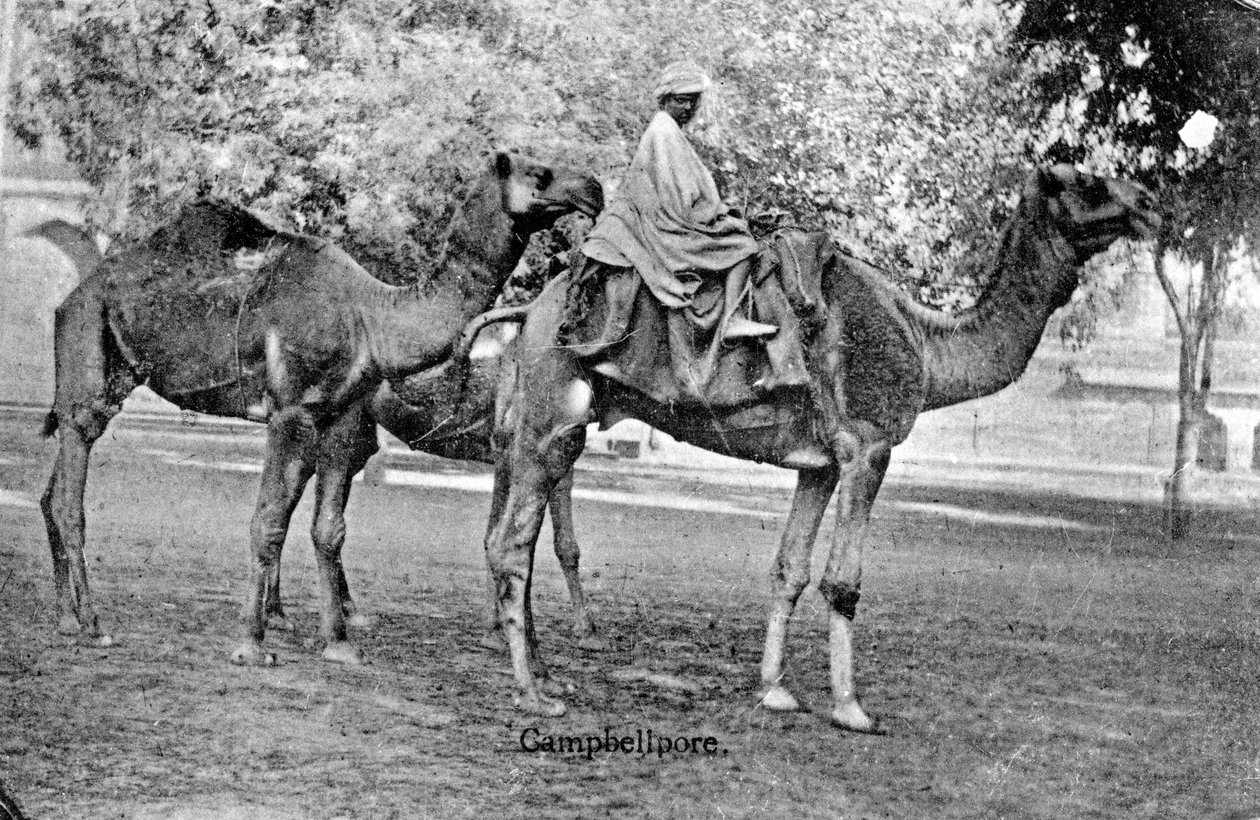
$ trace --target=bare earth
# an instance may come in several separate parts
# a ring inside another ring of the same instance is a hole
[[[820,713],[772,715],[754,705],[768,572],[788,491],[586,469],[578,488],[685,499],[676,510],[579,498],[575,506],[585,577],[610,653],[582,652],[569,641],[566,598],[548,539],[540,544],[535,595],[543,647],[555,673],[575,687],[564,719],[530,719],[512,709],[506,654],[478,644],[483,618],[482,531],[488,495],[457,486],[485,483],[483,468],[434,463],[440,489],[356,485],[346,555],[351,584],[376,625],[355,631],[372,663],[358,670],[319,661],[308,502],[300,506],[286,554],[285,594],[296,629],[267,636],[284,663],[275,669],[240,669],[227,664],[242,596],[261,431],[205,436],[116,426],[96,450],[88,498],[88,552],[104,623],[119,641],[108,650],[84,646],[54,632],[50,562],[37,504],[53,448],[38,438],[35,415],[4,414],[0,427],[0,775],[34,818],[633,817],[1052,818],[1220,818],[1260,806],[1260,532],[1256,517],[1235,511],[1204,518],[1201,535],[1172,553],[1158,536],[1158,509],[1126,503],[892,483],[877,504],[858,622],[859,682],[866,706],[889,730],[886,736],[845,735],[826,726],[825,611],[815,591],[806,591],[792,632],[790,676],[796,691]],[[539,735],[656,735],[717,738],[713,754],[526,753],[520,735],[532,726]]]

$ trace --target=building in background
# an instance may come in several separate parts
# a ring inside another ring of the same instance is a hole
[[[82,225],[82,204],[89,190],[66,160],[64,146],[53,140],[38,149],[27,148],[11,137],[7,126],[0,125],[0,252],[0,388],[0,404],[47,405],[53,396],[53,318],[55,307],[79,281],[80,271],[72,259],[47,240],[23,234],[53,220]],[[4,76],[22,77],[21,50],[5,47],[0,54]],[[7,47],[13,42],[11,15],[1,35]]]
[[[0,257],[0,329],[0,403],[48,405],[53,395],[53,316],[56,305],[77,285],[80,273],[73,261],[50,241],[23,234],[47,222],[58,220],[75,225],[82,224],[82,204],[88,189],[65,161],[59,145],[50,145],[37,151],[20,148],[11,139],[0,172],[0,226],[3,230]]]

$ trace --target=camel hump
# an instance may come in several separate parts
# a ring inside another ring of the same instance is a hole
[[[174,220],[158,231],[152,239],[156,243],[195,257],[264,249],[278,237],[291,238],[290,234],[274,228],[240,205],[219,198],[208,198],[198,200],[182,208]]]

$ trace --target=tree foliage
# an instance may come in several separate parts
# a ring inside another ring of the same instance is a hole
[[[824,222],[846,247],[916,282],[927,301],[949,304],[969,301],[980,284],[976,262],[1007,215],[1025,165],[1023,150],[1029,138],[1019,116],[1008,64],[996,53],[1010,22],[987,7],[947,3],[932,7],[883,3],[830,7],[800,1],[784,20],[779,6],[745,9],[735,38],[746,46],[731,69],[745,91],[745,101],[733,118],[741,127],[730,149],[735,172],[759,197],[767,194],[793,213]]]
[[[1137,4],[1100,0],[1028,0],[1016,32],[1024,53],[1041,63],[1034,89],[1045,113],[1044,153],[1137,177],[1162,193],[1170,219],[1165,227],[1165,243],[1195,261],[1206,262],[1241,238],[1256,248],[1260,194],[1255,177],[1260,168],[1260,15],[1224,0],[1158,0]],[[1219,118],[1222,127],[1210,146],[1188,149],[1178,133],[1198,110]]]
[[[1028,0],[1017,31],[1023,55],[1038,67],[1033,91],[1042,111],[1040,148],[1047,153],[1142,179],[1160,193],[1167,218],[1153,256],[1155,272],[1173,308],[1180,336],[1178,374],[1179,414],[1174,462],[1165,490],[1165,529],[1173,540],[1188,534],[1191,513],[1184,501],[1186,476],[1196,461],[1212,381],[1213,347],[1231,274],[1250,266],[1238,264],[1240,252],[1256,252],[1260,197],[1260,16],[1242,5],[1215,0],[1156,0],[1138,5],[1107,0]],[[1180,280],[1168,268],[1179,258],[1185,262]]]
[[[595,170],[611,180],[623,172],[654,105],[649,92],[662,65],[685,56],[700,60],[718,83],[694,138],[729,194],[750,212],[783,211],[799,224],[825,228],[861,256],[908,277],[932,302],[959,303],[979,284],[967,261],[992,239],[1011,199],[1029,135],[1018,107],[1020,82],[1001,48],[1014,16],[958,0],[919,3],[865,0],[841,6],[762,0],[420,0],[23,0],[23,17],[34,36],[31,72],[18,91],[21,132],[30,139],[57,132],[96,193],[89,217],[114,235],[143,235],[181,202],[207,192],[241,201],[287,226],[331,237],[386,278],[406,278],[427,266],[455,200],[492,146],[508,146]]]
[[[425,268],[452,207],[492,146],[526,145],[544,159],[583,153],[546,78],[534,66],[506,59],[472,24],[496,31],[511,29],[512,17],[472,4],[422,4],[393,0],[365,3],[300,0],[257,3],[238,0],[95,0],[88,2],[31,3],[23,11],[41,46],[30,50],[35,68],[21,89],[23,133],[31,139],[53,130],[68,144],[72,160],[98,192],[88,215],[113,235],[145,234],[180,202],[207,193],[242,201],[297,229],[334,238],[389,279]]]

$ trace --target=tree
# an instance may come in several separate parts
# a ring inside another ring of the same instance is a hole
[[[1019,68],[1012,68],[1002,47],[1015,19],[992,6],[953,0],[895,7],[871,0],[838,5],[796,0],[702,0],[698,2],[623,3],[612,0],[553,0],[530,4],[549,36],[537,39],[534,55],[558,78],[567,104],[594,137],[620,143],[623,168],[651,111],[647,92],[660,65],[684,55],[697,59],[715,79],[716,89],[692,137],[727,195],[750,213],[778,210],[797,224],[827,229],[850,251],[902,276],[925,299],[947,307],[967,303],[981,284],[965,263],[992,242],[1014,199],[1012,192],[1027,167]]]
[[[987,6],[941,0],[924,9],[891,10],[872,0],[833,9],[798,0],[780,4],[761,0],[543,0],[327,2],[323,0],[21,0],[24,21],[34,35],[33,70],[16,95],[19,132],[32,141],[57,132],[94,189],[90,220],[113,235],[142,236],[182,201],[207,192],[241,201],[288,226],[335,239],[380,276],[394,280],[422,272],[465,177],[491,145],[513,145],[620,176],[652,109],[648,91],[660,66],[685,54],[700,60],[717,80],[716,95],[695,138],[729,190],[752,211],[784,210],[802,224],[829,228],[843,244],[877,264],[908,275],[925,297],[945,305],[962,302],[978,283],[957,264],[992,237],[1024,160],[1017,94],[982,92],[1019,86],[994,80],[1007,62],[999,47],[1013,20]]]
[[[1184,499],[1186,477],[1195,460],[1211,382],[1213,340],[1232,259],[1257,247],[1257,215],[1260,211],[1260,16],[1225,0],[1156,0],[1138,5],[1110,0],[1028,0],[1016,31],[1022,56],[1038,71],[1033,90],[1041,112],[1039,149],[1050,155],[1137,177],[1159,192],[1168,216],[1155,248],[1155,271],[1177,317],[1180,338],[1179,405],[1175,462],[1165,489],[1165,529],[1170,539],[1182,539],[1188,532],[1192,514]],[[1179,290],[1167,267],[1176,261],[1193,272]]]
[[[494,3],[322,2],[315,0],[248,2],[244,0],[23,0],[22,17],[35,40],[27,50],[32,69],[17,93],[18,132],[33,142],[48,132],[62,136],[78,169],[97,192],[89,204],[88,219],[109,234],[126,238],[147,234],[179,203],[209,193],[246,203],[283,225],[335,239],[381,277],[394,281],[424,276],[444,224],[469,177],[493,146],[524,146],[544,159],[581,156],[584,145],[563,119],[559,98],[535,66],[505,57],[497,37],[509,36],[517,23],[508,7]]]

